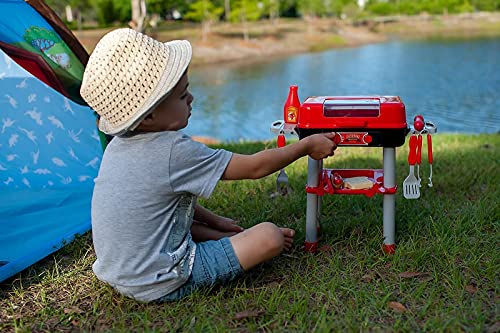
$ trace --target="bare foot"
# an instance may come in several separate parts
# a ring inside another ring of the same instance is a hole
[[[280,229],[282,232],[285,239],[284,246],[284,250],[289,251],[291,248],[293,244],[293,238],[295,234],[295,232],[293,229],[287,228],[280,228]]]

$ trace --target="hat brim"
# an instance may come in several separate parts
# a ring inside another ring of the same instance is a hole
[[[99,130],[108,135],[119,136],[137,127],[140,123],[162,100],[168,96],[173,88],[177,85],[190,63],[192,58],[192,48],[190,43],[185,40],[176,40],[163,43],[169,52],[169,58],[165,69],[157,86],[149,97],[128,121],[117,127],[113,127],[105,118],[100,118],[99,123]]]

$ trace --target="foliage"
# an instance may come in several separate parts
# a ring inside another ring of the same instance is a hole
[[[256,21],[260,18],[262,13],[262,9],[259,5],[259,1],[255,0],[234,0],[232,4],[231,11],[229,18],[231,22],[238,22],[242,23],[243,22]]]
[[[179,11],[180,13],[184,13],[188,11],[189,6],[193,1],[175,0],[146,0],[147,8],[149,14],[155,13],[160,15],[160,17],[164,17],[171,13],[175,10]]]
[[[413,15],[425,12],[431,14],[448,14],[468,12],[472,12],[476,10],[483,11],[491,11],[500,10],[500,0],[370,0],[365,7],[366,10],[375,15],[393,15],[398,14]]]
[[[263,6],[262,10],[263,12],[263,16],[265,16],[271,19],[281,16],[279,15],[280,7],[280,1],[278,0],[265,0],[263,1],[262,2]]]
[[[101,26],[105,26],[115,21],[114,8],[113,4],[113,0],[94,0],[94,4],[97,16],[97,20]]]
[[[229,15],[229,20],[232,22],[237,22],[242,24],[243,36],[244,40],[249,40],[249,36],[247,23],[250,22],[257,21],[262,16],[263,10],[261,3],[257,0],[235,0],[232,5],[230,14]]]
[[[220,7],[216,7],[213,3],[207,0],[198,0],[191,4],[188,11],[183,17],[188,20],[192,20],[196,22],[201,22],[202,34],[202,40],[206,41],[212,23],[219,21],[219,18],[224,11],[224,8]]]
[[[395,13],[395,7],[389,3],[387,2],[374,2],[367,6],[367,10],[374,14],[375,15],[382,15],[380,16],[386,15],[390,15]]]
[[[359,7],[356,0],[331,0],[327,1],[321,0],[305,0],[297,3],[297,9],[301,16],[307,19],[310,19],[316,17],[353,17],[358,15],[360,11]]]
[[[189,6],[188,10],[184,16],[185,19],[190,20],[197,22],[202,22],[206,21],[215,22],[217,21],[224,10],[222,7],[216,7],[211,1],[207,0],[197,0]]]
[[[298,8],[298,12],[303,16],[308,17],[313,17],[320,16],[326,12],[326,9],[323,1],[321,0],[304,0],[299,2],[297,8]]]
[[[471,0],[471,4],[476,10],[483,11],[496,11],[500,10],[500,0]]]
[[[231,9],[230,14],[225,20],[239,23],[253,21],[263,18],[290,17],[349,17],[364,16],[368,13],[372,15],[416,15],[424,12],[431,14],[448,14],[478,11],[500,11],[500,0],[369,0],[364,8],[359,8],[356,0],[232,0],[199,0],[195,1],[169,0],[146,0],[149,15],[157,14],[162,18],[168,17],[174,10],[180,12],[183,17],[190,20],[201,22],[200,14],[193,13],[201,10],[202,6],[209,8],[223,8],[228,1]],[[70,6],[87,21],[97,18],[101,25],[108,25],[114,22],[126,23],[130,20],[131,0],[47,0],[47,4],[63,18],[66,5]]]

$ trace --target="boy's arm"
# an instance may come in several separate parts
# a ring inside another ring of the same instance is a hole
[[[211,211],[204,207],[196,203],[193,219],[200,222],[204,223],[218,230],[223,231],[229,231],[240,232],[244,230],[242,227],[238,226],[234,220],[221,216],[217,215]]]
[[[233,154],[233,155],[221,179],[226,180],[251,179],[256,179],[261,178],[277,171],[303,156],[308,155],[315,159],[321,159],[333,155],[337,145],[333,141],[335,133],[323,133],[309,136],[297,142],[281,148],[277,148],[261,151],[251,155]]]
[[[214,213],[213,212],[197,203],[195,207],[195,209],[193,219],[201,222],[209,224],[213,221],[217,220],[220,217]]]

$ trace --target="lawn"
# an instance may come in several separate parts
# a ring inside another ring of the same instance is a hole
[[[303,158],[286,168],[294,192],[287,197],[269,198],[275,186],[276,174],[260,180],[220,183],[211,199],[201,203],[218,213],[236,218],[246,227],[266,220],[298,230],[293,250],[254,269],[238,280],[223,286],[197,292],[178,302],[160,305],[139,303],[121,296],[95,278],[90,267],[95,259],[90,232],[77,238],[75,242],[2,284],[0,290],[0,332],[111,331],[117,332],[218,331],[320,332],[331,331],[369,331],[500,332],[499,298],[500,156],[500,134],[465,135],[459,134],[437,134],[433,137],[434,149],[434,188],[427,188],[428,164],[424,156],[422,171],[424,178],[421,199],[405,200],[399,188],[396,202],[397,248],[395,255],[385,255],[382,249],[382,196],[327,196],[323,197],[322,236],[319,252],[313,255],[303,251],[306,198],[304,188],[306,180],[307,160]],[[382,168],[381,148],[343,148],[338,150],[335,157],[325,160],[325,167],[346,168]],[[274,146],[272,142],[228,143],[222,147],[238,152],[249,153]],[[408,172],[406,145],[397,150],[397,178],[400,187]]]

